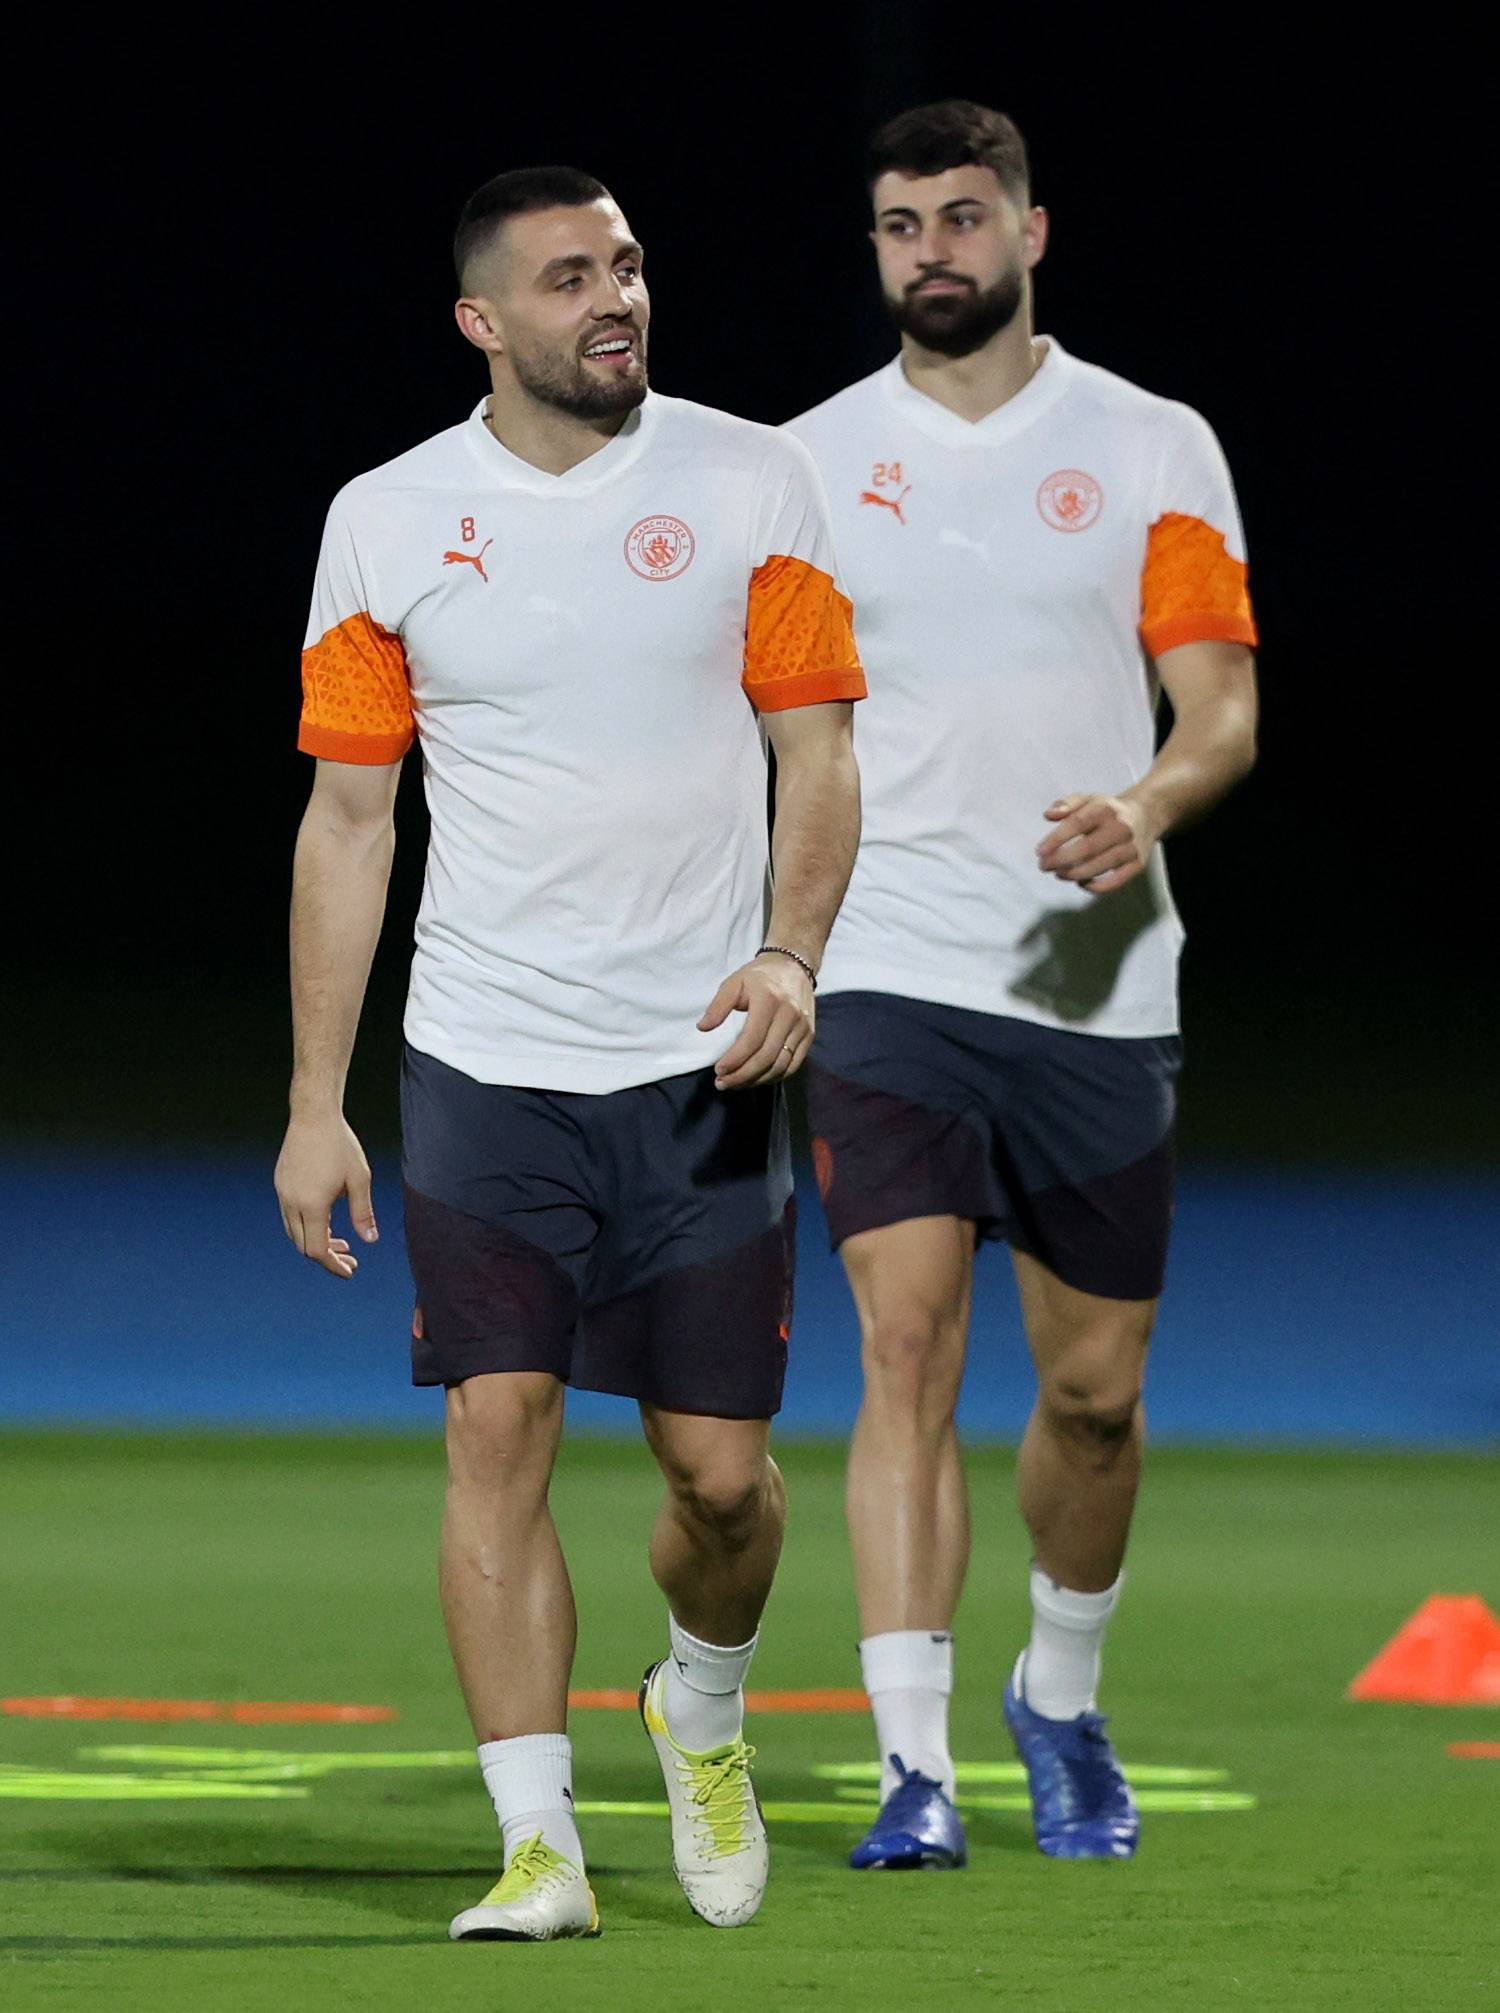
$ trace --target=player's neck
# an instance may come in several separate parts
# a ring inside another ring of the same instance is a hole
[[[486,408],[485,422],[492,434],[510,453],[545,473],[561,476],[606,446],[618,433],[629,413],[586,420],[545,404],[517,386],[495,384]]]
[[[1017,395],[1035,374],[1046,354],[1047,344],[1033,338],[1029,313],[1023,311],[978,350],[963,358],[950,358],[925,348],[909,336],[902,336],[902,368],[909,384],[965,420],[975,424]]]

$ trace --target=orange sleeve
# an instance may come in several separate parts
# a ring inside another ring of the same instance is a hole
[[[742,687],[760,712],[785,710],[806,705],[864,698],[867,689],[852,633],[852,605],[828,574],[800,559],[774,554],[754,570],[749,589]]]
[[[404,756],[415,735],[406,657],[400,639],[374,622],[367,613],[359,613],[345,619],[302,652],[303,705],[297,747],[317,757],[354,764],[385,765]]]
[[[1224,534],[1195,516],[1168,512],[1150,527],[1142,579],[1141,637],[1153,658],[1188,642],[1225,641],[1255,645],[1258,635],[1249,596],[1247,566],[1228,552]]]

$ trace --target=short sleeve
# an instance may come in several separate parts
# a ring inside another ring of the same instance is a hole
[[[1186,643],[1225,640],[1254,646],[1258,639],[1248,588],[1248,570],[1243,533],[1229,470],[1221,446],[1207,423],[1185,407],[1173,408],[1172,425],[1160,465],[1153,517],[1149,527],[1142,580],[1140,633],[1152,657]]]
[[[827,501],[810,455],[801,444],[782,434],[761,473],[753,535],[742,684],[750,700],[762,713],[866,696],[866,685],[854,641],[851,604],[837,577]]]
[[[327,520],[315,578],[312,610],[301,660],[303,699],[298,748],[322,759],[373,766],[391,763],[405,754],[415,735],[406,655],[399,636],[383,626],[372,611],[353,531],[337,499]]]

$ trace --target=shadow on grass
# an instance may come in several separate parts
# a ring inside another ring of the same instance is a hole
[[[365,1867],[344,1865],[184,1864],[86,1865],[0,1869],[0,1883],[133,1886],[150,1889],[234,1886],[316,1903],[342,1902],[414,1927],[411,1933],[328,1935],[205,1936],[43,1937],[0,1937],[0,1951],[20,1955],[54,1949],[226,1950],[263,1947],[337,1948],[443,1941],[449,1917],[488,1889],[499,1875],[497,1860],[452,1867]],[[667,1866],[637,1869],[590,1862],[589,1876],[612,1928],[669,1926],[693,1919]]]
[[[986,1849],[1032,1858],[1038,1857],[1038,1850],[1030,1826],[1030,1821],[1023,1812],[1010,1819],[995,1815],[970,1813],[963,1819],[970,1846],[979,1845]]]
[[[445,1930],[420,1934],[384,1935],[342,1935],[308,1934],[220,1936],[131,1936],[97,1937],[67,1935],[0,1938],[0,1952],[17,1957],[55,1957],[92,1952],[194,1953],[280,1949],[331,1950],[418,1946],[446,1940]]]

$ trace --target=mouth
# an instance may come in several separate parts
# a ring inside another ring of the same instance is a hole
[[[617,368],[634,360],[636,353],[634,338],[621,336],[602,340],[588,346],[583,352],[584,358]]]
[[[928,298],[954,296],[970,292],[971,282],[963,279],[948,277],[935,277],[920,282],[910,290],[914,295]]]

